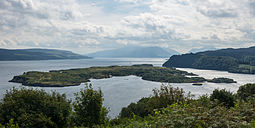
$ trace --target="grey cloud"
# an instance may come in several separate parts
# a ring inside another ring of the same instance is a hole
[[[235,10],[231,9],[198,9],[199,12],[204,15],[209,17],[216,18],[230,18],[237,17],[237,12],[236,14]]]
[[[250,10],[250,13],[255,16],[255,1],[250,1],[248,4],[250,5],[248,6]]]
[[[69,20],[74,18],[74,17],[72,13],[73,12],[67,11],[65,12],[61,12],[60,19],[65,20]]]

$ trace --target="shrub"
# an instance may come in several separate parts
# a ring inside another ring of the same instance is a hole
[[[128,107],[124,107],[121,111],[120,116],[122,118],[127,117],[129,118],[134,116],[132,115],[137,115],[141,117],[144,117],[150,115],[148,114],[153,114],[154,110],[155,109],[159,109],[164,108],[174,103],[178,102],[182,102],[190,98],[188,97],[190,96],[185,96],[184,93],[185,93],[182,89],[176,88],[174,88],[170,85],[163,85],[159,88],[161,89],[153,89],[153,96],[152,96],[148,98],[144,98],[140,99],[137,103],[131,103]]]
[[[0,123],[6,125],[10,122],[9,121],[13,119],[13,123],[18,124],[19,127],[23,128],[34,127],[34,128],[39,127],[68,127],[69,119],[68,121],[71,110],[71,108],[70,101],[67,100],[65,95],[64,94],[62,95],[53,91],[51,94],[49,94],[42,90],[38,90],[22,88],[18,89],[14,88],[8,91],[7,91],[1,103],[0,104]]]
[[[216,100],[219,104],[223,104],[225,107],[229,108],[234,106],[235,96],[231,92],[224,89],[221,90],[215,89],[211,95],[210,94],[210,99],[211,101],[215,101]]]
[[[237,92],[238,99],[239,98],[243,100],[247,100],[246,101],[249,99],[254,99],[255,97],[255,84],[245,84],[247,85],[240,86]]]
[[[106,119],[106,116],[108,112],[106,108],[102,106],[103,98],[103,96],[101,90],[95,91],[97,90],[93,90],[91,83],[90,85],[87,85],[83,91],[82,89],[79,93],[75,93],[76,98],[73,104],[74,108],[74,115],[73,119],[75,127],[76,126],[80,126],[91,127],[94,125],[103,124]]]

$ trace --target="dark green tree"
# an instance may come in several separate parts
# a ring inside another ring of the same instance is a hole
[[[74,125],[76,126],[80,126],[91,127],[94,125],[103,124],[106,119],[107,113],[108,113],[106,108],[102,106],[103,100],[103,95],[101,91],[102,90],[93,90],[91,83],[90,85],[87,85],[83,91],[82,89],[79,93],[75,93],[76,98],[73,104],[74,108]]]
[[[246,84],[244,85],[239,87],[238,92],[237,90],[237,95],[239,98],[247,101],[249,99],[254,99],[255,97],[255,84]]]
[[[13,123],[18,124],[19,127],[24,128],[30,128],[28,127],[39,128],[47,127],[56,128],[61,128],[68,127],[70,113],[71,111],[71,106],[70,101],[67,100],[65,95],[64,94],[62,95],[58,93],[54,92],[53,92],[49,94],[42,90],[28,89],[24,88],[18,89],[14,88],[8,91],[7,91],[5,95],[0,104],[0,123],[3,124],[8,124],[10,120],[13,120]]]
[[[184,95],[185,93],[182,89],[178,88],[174,88],[170,85],[163,85],[159,88],[161,89],[153,89],[153,94],[152,96],[148,98],[144,98],[140,99],[137,103],[131,103],[128,107],[124,107],[121,112],[120,115],[121,118],[128,117],[133,117],[133,115],[137,115],[141,117],[144,117],[154,113],[154,109],[159,109],[164,108],[178,102],[183,102],[188,100],[190,95],[186,96]]]
[[[220,89],[215,89],[211,95],[210,96],[210,100],[213,101],[217,101],[217,104],[221,104],[228,108],[233,107],[234,105],[235,98],[234,94],[229,91],[225,90],[227,89],[218,90]]]

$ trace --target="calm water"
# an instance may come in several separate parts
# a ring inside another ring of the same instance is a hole
[[[0,61],[0,100],[4,95],[5,91],[13,87],[21,87],[21,84],[13,83],[9,83],[8,80],[12,79],[13,76],[22,74],[24,72],[33,70],[34,71],[45,71],[61,69],[80,68],[84,68],[94,66],[124,65],[143,64],[152,64],[155,66],[160,66],[167,60],[160,58],[148,58],[144,59],[138,58],[121,59],[113,58],[103,59],[93,59],[71,60],[58,60],[36,61]],[[128,76],[126,77],[112,77],[114,78],[96,80],[92,79],[91,82],[96,89],[101,88],[104,95],[104,105],[110,108],[109,116],[113,117],[117,116],[121,109],[121,108],[126,106],[132,102],[137,102],[140,98],[148,96],[152,94],[152,88],[159,88],[162,83],[156,82],[145,81],[138,77],[134,76]],[[183,88],[187,92],[189,91],[196,96],[212,92],[216,88],[220,89],[225,88],[228,90],[235,92],[240,85],[247,83],[255,83],[255,75],[236,74],[219,71],[205,70],[190,69],[184,68],[180,68],[180,70],[184,70],[190,72],[192,72],[206,78],[223,77],[232,78],[238,82],[234,84],[223,84],[205,83],[201,86],[194,86],[190,83],[178,84],[171,84],[175,87]],[[82,84],[80,86],[57,88],[49,87],[51,88],[42,88],[48,92],[54,90],[61,93],[65,93],[67,97],[73,99],[74,97],[73,93],[77,92],[86,85]],[[40,89],[40,87],[36,87]]]

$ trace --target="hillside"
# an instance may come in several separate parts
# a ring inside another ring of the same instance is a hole
[[[249,47],[251,48],[246,48],[232,49],[234,48],[223,49],[212,51],[199,52],[194,54],[193,53],[178,55],[171,56],[169,60],[162,65],[165,67],[170,67],[191,68],[204,69],[215,70],[219,70],[232,72],[237,73],[255,74],[255,47]]]
[[[87,55],[93,57],[114,58],[166,58],[170,57],[170,56],[175,54],[179,54],[179,53],[173,50],[169,49],[166,50],[162,48],[158,47],[149,47],[127,46],[129,47],[125,47],[117,49],[102,51],[97,52],[93,53]]]
[[[91,58],[86,56],[85,56],[73,53],[73,52],[63,50],[47,49],[0,49],[0,61],[6,61],[23,60],[47,60],[64,59],[86,59]]]

